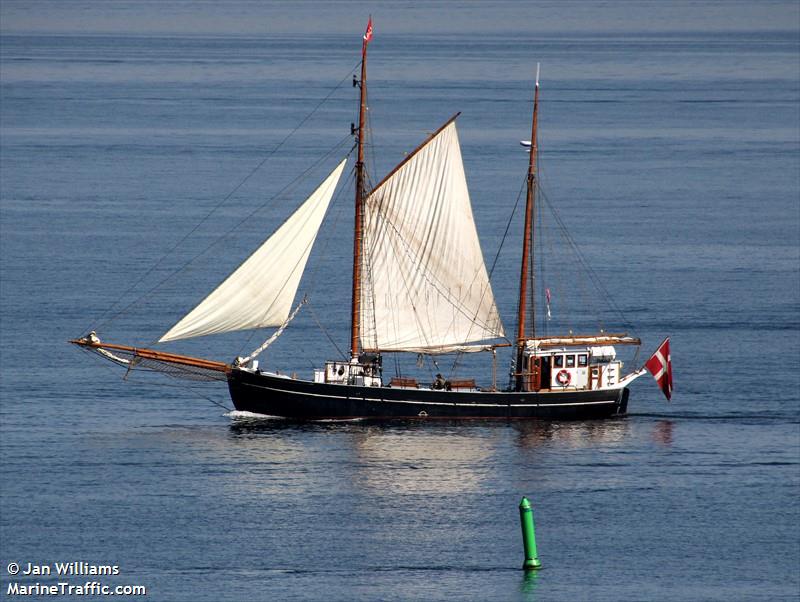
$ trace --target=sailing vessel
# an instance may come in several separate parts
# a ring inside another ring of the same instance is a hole
[[[650,368],[668,396],[671,391],[671,370],[667,339],[646,366],[623,375],[623,364],[616,355],[617,345],[641,345],[640,339],[621,333],[537,337],[534,328],[533,234],[537,193],[537,128],[540,83],[536,77],[519,280],[517,323],[513,339],[507,338],[499,315],[475,226],[455,122],[458,113],[436,130],[375,186],[367,190],[364,161],[364,144],[367,80],[367,48],[372,35],[371,19],[362,43],[360,78],[353,81],[360,89],[358,127],[350,126],[356,139],[355,190],[350,343],[349,356],[326,362],[307,379],[261,369],[256,356],[280,335],[303,306],[305,299],[293,308],[303,271],[346,161],[341,162],[287,221],[222,283],[160,338],[159,343],[242,330],[278,327],[274,334],[252,354],[227,363],[156,350],[102,342],[94,331],[70,342],[128,368],[156,370],[192,379],[226,380],[235,409],[264,415],[303,419],[421,417],[473,418],[484,417],[570,419],[604,418],[626,413],[630,384]],[[432,356],[449,353],[494,352],[501,347],[514,347],[508,387],[478,386],[475,379],[437,377],[430,385],[409,377],[384,378],[382,361],[385,354],[402,352]]]

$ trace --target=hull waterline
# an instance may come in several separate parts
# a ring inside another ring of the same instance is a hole
[[[279,376],[233,369],[228,375],[229,390],[236,410],[295,419],[398,418],[435,418],[586,419],[604,418],[626,414],[629,392],[627,388],[607,390],[548,392],[485,392],[441,391],[426,389],[371,387],[318,383]]]

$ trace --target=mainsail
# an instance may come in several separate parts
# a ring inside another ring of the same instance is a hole
[[[262,327],[280,326],[288,317],[308,258],[322,221],[345,164],[344,159],[305,202],[260,247],[208,296],[160,338],[160,342]]]
[[[454,119],[450,120],[369,194],[364,206],[364,254],[361,267],[365,282],[361,294],[361,347],[365,349],[435,353],[464,350],[467,343],[503,337],[504,333],[484,262],[474,221]]]

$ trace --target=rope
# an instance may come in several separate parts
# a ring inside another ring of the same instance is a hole
[[[108,318],[107,317],[122,300],[134,290],[170,256],[190,237],[254,175],[263,167],[266,163],[319,109],[342,85],[349,78],[360,63],[359,61],[336,85],[274,148],[216,205],[185,235],[171,248],[166,252],[137,280],[124,292],[116,302],[111,305],[101,317],[97,330],[108,325],[142,299],[164,284],[170,278],[184,269],[198,257],[198,255],[170,274],[156,285]],[[284,192],[294,181],[290,185],[263,204],[255,211],[246,217],[244,221]],[[202,255],[218,243],[214,242],[200,254]],[[224,238],[227,233],[219,238]],[[91,328],[91,323],[87,328]]]
[[[200,392],[195,388],[188,384],[178,385],[172,385],[165,382],[153,381],[152,384],[158,386],[163,387],[183,389],[189,389],[194,393],[216,405],[228,411],[233,411],[234,408],[227,406],[222,403],[215,400]],[[118,371],[111,366],[108,362],[103,360],[102,357],[95,353],[91,349],[85,348],[80,348],[80,351],[87,354],[93,358],[102,366],[117,375]],[[122,379],[127,380],[129,375],[136,370],[134,368],[129,368]]]
[[[538,243],[539,285],[541,300],[540,307],[544,308],[544,319],[540,320],[542,323],[542,329],[544,336],[549,336],[549,319],[547,315],[550,310],[550,304],[547,300],[547,294],[548,284],[547,275],[545,271],[545,264],[544,257],[546,238],[546,229],[543,222],[543,212],[542,207],[543,203],[537,203],[537,212],[538,216],[537,223],[537,231],[536,242]],[[556,270],[556,277],[558,277],[558,270]],[[538,173],[542,172],[537,167]],[[550,247],[551,252],[553,247]]]
[[[345,355],[338,346],[335,341],[321,323],[313,309],[313,307],[309,301],[307,305],[311,314],[317,325],[323,333],[328,339],[334,347],[341,357],[346,357]]]
[[[290,323],[296,316],[302,307],[307,302],[307,298],[305,296],[292,312],[274,333],[261,345],[247,356],[239,360],[240,365],[246,365],[271,345],[283,333]]]
[[[195,388],[188,385],[173,385],[165,383],[153,383],[159,386],[169,388],[173,388],[182,389],[186,388],[190,389],[193,393],[198,395],[203,398],[215,405],[227,411],[233,411],[233,408],[215,400],[208,396],[200,392]]]
[[[333,222],[327,229],[332,234],[325,238],[325,242],[320,250],[320,256],[325,256],[329,245],[341,217],[341,209],[335,216]],[[317,282],[317,275],[320,268],[320,262],[316,262],[311,270],[305,272],[310,274],[308,281],[309,282],[308,295],[312,295]],[[331,205],[336,206],[343,194],[346,187],[341,187],[338,192],[331,201]],[[348,173],[347,178],[354,176],[355,166],[352,166]],[[348,158],[353,152],[355,148],[354,146],[348,154]]]
[[[341,140],[337,145],[337,146],[330,150],[326,155],[321,158],[311,167],[301,174],[301,178],[319,164],[323,162],[331,155],[335,152],[337,148],[344,144]],[[245,347],[250,345],[253,338],[258,330],[253,330],[246,340],[241,346],[239,350],[241,352]],[[258,211],[256,210],[240,222],[224,235],[226,237],[238,229],[238,226],[242,224]],[[278,299],[277,295],[270,304],[266,306],[261,316],[267,316]],[[291,274],[284,282],[280,289],[281,293],[291,279]],[[315,242],[315,239],[309,242],[306,248],[310,251]],[[302,255],[297,260],[294,267],[295,268],[299,265],[302,260]],[[348,159],[353,149],[352,149],[344,159]],[[208,251],[207,248],[201,255]]]
[[[590,281],[605,298],[612,310],[616,312],[621,321],[622,325],[628,330],[633,332],[633,327],[606,288],[597,274],[591,267],[567,229],[565,224],[557,210],[544,193],[540,191],[543,199],[547,204],[550,211],[556,221],[560,231],[564,239],[589,277]]]
[[[453,298],[453,294],[447,289],[445,284],[428,271],[420,268],[420,254],[412,248],[408,242],[403,239],[400,227],[391,220],[381,206],[377,208],[382,221],[382,230],[394,232],[395,236],[388,239],[388,243],[392,245],[395,256],[405,255],[409,258],[411,267],[415,268],[415,273],[419,275],[451,305],[453,309],[468,319],[474,326],[479,324],[475,318],[458,300]],[[429,342],[425,326],[421,321],[421,317],[417,307],[412,305],[413,314],[420,331],[427,342]],[[402,279],[401,285],[406,292],[412,290],[409,280],[414,274],[401,273]],[[471,284],[479,275],[479,271],[475,271]],[[488,324],[481,323],[480,326],[488,330]]]
[[[523,180],[510,215],[504,230],[504,232],[488,273],[490,282],[494,271],[498,263],[501,253],[506,241],[517,211],[523,191],[526,185],[526,180]],[[458,352],[453,362],[451,370],[451,374],[455,374],[458,364],[463,356],[463,352]],[[506,341],[510,342],[507,336]]]
[[[310,273],[309,282],[309,289],[305,296],[310,297],[313,293],[316,283],[316,276],[319,269],[319,262],[314,264],[313,269],[306,268],[305,273]],[[245,347],[250,345],[252,340],[257,332],[257,330],[253,330],[246,340],[241,346],[239,350],[240,354]],[[331,201],[331,204],[335,204],[344,191],[343,186]],[[321,254],[323,257],[331,238],[329,237],[326,241]],[[339,215],[338,213],[334,225],[338,223]],[[349,158],[354,149],[351,149],[347,156]],[[351,169],[348,175],[352,175],[354,168]],[[272,303],[265,312],[266,313],[272,307]]]
[[[328,229],[330,233],[320,251],[320,256],[324,257],[333,238],[342,215],[341,203],[339,201],[343,194],[345,188],[341,188],[332,201],[332,204],[338,208],[337,212],[332,223]],[[340,357],[345,357],[329,332],[320,321],[314,312],[309,300],[307,304],[317,325],[321,331],[328,339],[336,350]],[[316,262],[310,272],[308,294],[309,299],[313,295],[317,281],[317,276],[322,262]],[[355,166],[353,165],[348,173],[348,178],[354,176]],[[351,149],[350,154],[355,150],[355,146]]]
[[[107,326],[122,314],[161,287],[168,281],[173,278],[179,273],[185,270],[196,261],[234,233],[245,223],[268,204],[283,195],[290,189],[295,186],[310,172],[337,150],[350,135],[337,144],[323,156],[272,197],[253,210],[202,250],[189,259],[180,266],[172,271],[150,288],[119,311],[111,318],[101,324],[98,329],[102,326]],[[147,343],[151,345],[157,344],[157,339]]]

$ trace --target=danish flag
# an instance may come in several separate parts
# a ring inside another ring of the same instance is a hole
[[[670,400],[672,391],[672,372],[669,341],[669,337],[667,337],[652,356],[645,364],[646,369],[651,373],[668,400]]]

